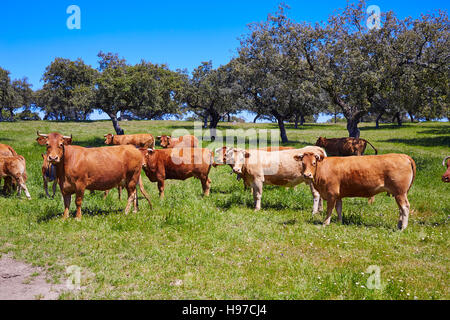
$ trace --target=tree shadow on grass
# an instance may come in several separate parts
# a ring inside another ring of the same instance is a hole
[[[382,142],[386,142],[403,144],[407,145],[424,146],[438,146],[449,147],[450,145],[450,136],[440,136],[438,137],[427,137],[421,138],[399,139],[390,139],[382,141]]]
[[[82,215],[95,216],[104,216],[112,214],[119,214],[124,212],[124,208],[118,209],[114,209],[110,208],[105,210],[95,207],[89,208],[82,208]],[[62,218],[63,212],[59,211],[54,208],[47,208],[43,214],[38,217],[37,223],[43,223],[47,222],[56,218]],[[76,210],[71,210],[69,213],[69,218],[76,218]]]
[[[93,137],[93,138],[85,140],[82,140],[74,141],[74,145],[78,145],[84,147],[99,147],[106,146],[104,142],[105,141],[103,138],[97,137]]]

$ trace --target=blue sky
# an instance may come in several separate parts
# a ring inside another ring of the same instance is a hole
[[[135,0],[121,1],[103,1],[59,0],[57,1],[2,1],[0,15],[0,66],[10,71],[12,78],[28,77],[34,89],[41,88],[43,84],[40,80],[47,65],[56,57],[75,59],[79,57],[92,66],[97,67],[97,53],[101,50],[105,52],[116,52],[130,63],[136,63],[143,59],[156,63],[167,63],[171,69],[186,68],[191,71],[203,61],[212,60],[215,66],[227,63],[234,54],[239,44],[238,37],[247,32],[247,23],[265,20],[268,13],[275,12],[280,1],[259,0],[187,1],[139,1]],[[290,17],[297,21],[324,21],[336,9],[346,6],[347,0],[323,0],[319,1],[285,0],[291,8],[289,12]],[[377,5],[384,11],[393,10],[400,17],[410,16],[415,17],[435,9],[444,9],[448,11],[449,0],[405,1],[374,0],[366,3]],[[69,30],[66,25],[66,21],[69,16],[66,12],[67,6],[74,4],[81,8],[81,30]]]

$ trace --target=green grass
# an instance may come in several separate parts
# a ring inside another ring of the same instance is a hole
[[[82,222],[78,222],[73,218],[75,207],[72,200],[71,219],[62,221],[63,204],[59,192],[54,200],[45,198],[40,171],[44,149],[35,143],[36,130],[43,132],[58,131],[66,135],[73,134],[75,143],[85,146],[102,146],[103,134],[113,131],[110,120],[90,123],[22,122],[0,124],[0,142],[11,145],[26,158],[29,178],[27,184],[33,199],[0,196],[0,253],[13,252],[15,258],[47,268],[55,281],[64,281],[66,266],[75,265],[82,267],[82,291],[63,294],[61,298],[104,299],[449,299],[449,247],[450,185],[439,180],[444,171],[441,161],[450,151],[450,125],[446,123],[405,124],[401,129],[387,124],[376,131],[373,124],[361,124],[361,137],[368,139],[382,153],[399,152],[412,156],[417,163],[417,177],[409,195],[412,211],[408,228],[403,233],[396,230],[398,211],[395,201],[384,194],[377,195],[373,205],[367,205],[367,199],[343,199],[344,222],[337,225],[335,212],[330,227],[322,227],[323,216],[311,216],[312,198],[308,187],[303,184],[294,189],[264,187],[261,212],[253,212],[251,192],[243,190],[242,182],[229,175],[230,167],[211,169],[212,188],[210,198],[203,198],[199,180],[167,181],[165,200],[159,201],[156,185],[144,178],[145,186],[153,201],[153,211],[142,198],[139,213],[126,216],[122,213],[127,200],[118,201],[115,189],[104,202],[102,192],[84,195]],[[288,126],[288,136],[292,141],[289,145],[298,147],[313,144],[319,135],[330,137],[348,136],[344,124],[309,124],[299,129]],[[120,123],[127,133],[149,132],[155,135],[167,134],[176,129],[186,129],[193,133],[193,123],[165,121],[132,121]],[[370,274],[365,272],[370,265],[380,266],[382,289],[372,290],[365,287]],[[272,124],[240,124],[239,128],[276,129]],[[220,129],[229,129],[235,126],[224,124]],[[368,145],[368,155],[373,153]]]

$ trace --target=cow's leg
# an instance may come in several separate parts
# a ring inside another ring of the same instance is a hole
[[[68,218],[69,216],[69,212],[71,201],[71,194],[64,194],[63,192],[63,196],[64,206],[65,207],[63,217],[64,220]]]
[[[201,180],[203,192],[204,196],[209,196],[210,192],[210,188],[211,180],[210,180],[207,175],[206,177],[202,177],[200,178]]]
[[[123,187],[122,186],[118,186],[118,196],[119,202],[121,200],[122,192]]]
[[[52,197],[53,199],[56,193],[57,182],[56,179],[53,183],[52,189],[53,195],[52,193]]]
[[[370,205],[374,203],[375,197],[373,196],[368,199],[368,204],[370,204]]]
[[[106,190],[105,192],[104,190],[104,195],[103,199],[104,201],[107,197],[110,191],[111,190]]]
[[[310,189],[313,196],[313,211],[312,213],[313,215],[319,212],[319,207],[322,207],[323,205],[323,201],[321,206],[321,198],[319,192],[314,188],[313,183],[309,183]]]
[[[43,179],[43,183],[45,192],[48,198],[49,197],[50,199],[50,194],[48,192],[48,182],[46,178],[44,176]]]
[[[137,213],[138,209],[138,197],[137,190],[136,188],[134,195],[135,193],[134,200],[134,211],[132,212]]]
[[[164,179],[158,179],[158,187],[160,199],[163,199],[164,197]]]
[[[81,220],[82,215],[81,211],[81,207],[84,195],[84,189],[78,189],[76,193],[76,218],[77,220]]]
[[[27,200],[31,200],[31,197],[26,185],[22,177],[20,177],[18,181],[18,183],[21,189],[23,189],[27,198],[29,199]]]
[[[261,201],[263,186],[263,182],[257,179],[256,178],[252,184],[252,186],[253,194],[255,211],[261,210]]]
[[[338,199],[336,202],[335,207],[336,205],[336,209],[338,216],[338,222],[341,223],[342,223],[342,199]]]
[[[133,186],[129,185],[128,187],[127,185],[128,198],[127,205],[125,209],[125,214],[127,215],[130,209],[131,205],[135,199],[135,194],[136,190],[135,186]]]
[[[405,194],[399,195],[395,196],[395,198],[399,208],[400,214],[398,225],[398,229],[403,230],[407,228],[409,216],[410,206],[406,193]]]
[[[331,220],[331,216],[336,203],[336,198],[332,197],[328,197],[327,200],[327,216],[323,224],[324,225],[326,226],[330,224]]]

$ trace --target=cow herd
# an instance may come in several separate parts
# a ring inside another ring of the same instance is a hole
[[[58,183],[63,198],[64,206],[63,219],[68,218],[72,195],[75,194],[76,216],[79,220],[82,216],[81,208],[85,190],[100,190],[105,192],[105,198],[111,189],[119,187],[119,198],[122,188],[127,189],[128,197],[125,213],[127,214],[133,204],[135,213],[138,209],[137,186],[151,207],[150,197],[145,190],[141,177],[142,170],[151,182],[157,182],[160,197],[164,198],[164,186],[167,179],[185,180],[193,176],[201,181],[204,196],[209,196],[211,185],[210,168],[228,164],[239,180],[243,179],[245,189],[252,188],[255,210],[261,210],[263,185],[294,187],[302,182],[309,185],[313,198],[313,214],[322,210],[324,198],[327,203],[325,225],[330,224],[332,211],[336,209],[338,216],[338,222],[342,222],[342,199],[348,197],[361,197],[372,199],[378,193],[386,192],[394,197],[399,208],[400,214],[398,228],[403,230],[407,227],[410,207],[407,195],[415,179],[416,167],[414,160],[405,154],[391,154],[377,155],[377,150],[367,140],[350,138],[330,139],[320,137],[314,146],[309,146],[299,149],[288,147],[271,147],[256,149],[243,149],[224,146],[213,151],[199,147],[199,139],[190,135],[175,138],[166,135],[158,136],[162,149],[155,149],[155,138],[150,134],[120,135],[104,134],[105,144],[112,146],[88,148],[72,145],[72,138],[55,132],[47,134],[37,133],[37,144],[47,147],[43,157],[42,172],[45,191],[48,197],[48,183],[53,182],[52,193],[54,197]],[[23,191],[28,199],[32,199],[25,184],[27,179],[25,158],[17,153],[8,145],[0,144],[0,179],[5,178],[3,192],[10,193],[15,185],[19,194]],[[448,169],[441,179],[445,182],[450,182],[450,157],[445,157],[443,164]],[[363,156],[367,144],[371,145],[376,155]]]

